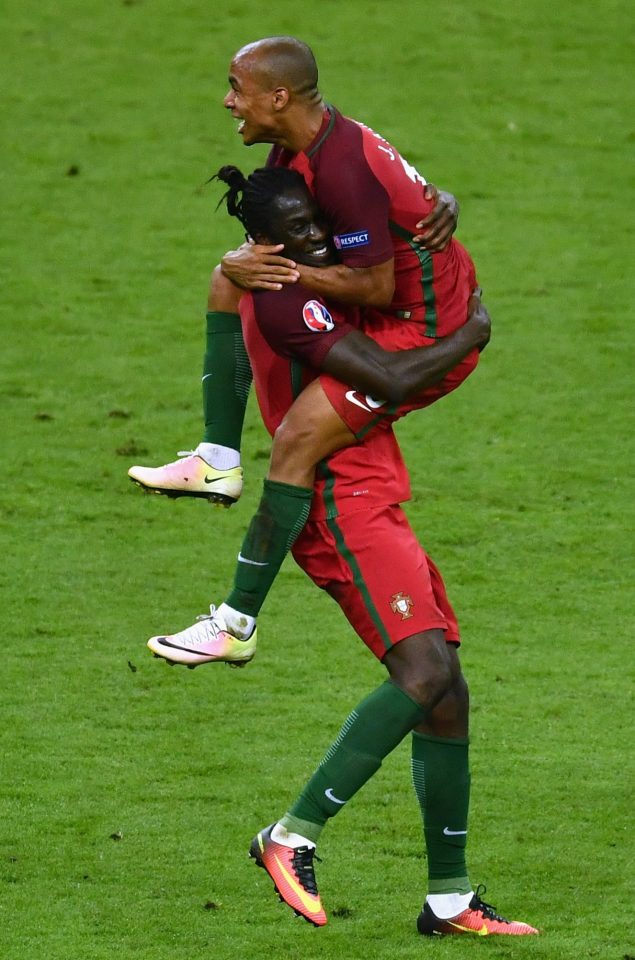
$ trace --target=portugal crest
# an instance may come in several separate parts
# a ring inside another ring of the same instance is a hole
[[[390,603],[391,608],[394,613],[401,615],[401,620],[407,620],[413,616],[412,609],[414,605],[410,595],[404,595],[401,591],[392,596]]]

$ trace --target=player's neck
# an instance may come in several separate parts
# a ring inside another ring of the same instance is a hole
[[[276,141],[277,145],[295,154],[307,149],[316,137],[323,123],[325,107],[324,101],[320,101],[310,106],[294,107],[287,115]]]

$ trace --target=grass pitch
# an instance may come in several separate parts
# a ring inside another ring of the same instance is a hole
[[[310,10],[282,0],[266,16],[262,4],[239,2],[221,12],[199,0],[7,2],[3,22],[3,270],[1,383],[4,457],[0,492],[3,645],[0,810],[0,955],[8,960],[254,958],[453,958],[486,949],[492,956],[616,960],[635,955],[632,914],[632,816],[629,720],[631,503],[627,386],[631,375],[632,213],[628,200],[633,108],[628,51],[633,16],[624,2],[506,4],[324,1]],[[208,270],[240,234],[215,208],[216,192],[201,185],[223,162],[250,169],[264,161],[265,147],[245,151],[221,105],[230,54],[245,41],[270,33],[295,33],[316,49],[325,96],[392,139],[429,179],[454,191],[462,201],[461,236],[473,253],[496,325],[479,374],[446,402],[400,425],[413,479],[412,521],[444,573],[463,624],[463,661],[473,694],[473,796],[470,849],[471,873],[504,914],[530,920],[545,931],[539,940],[423,943],[412,926],[425,891],[425,863],[405,744],[324,835],[318,877],[331,923],[319,932],[292,918],[245,856],[251,835],[286,809],[349,710],[383,676],[334,607],[288,562],[261,619],[262,649],[248,670],[173,671],[147,656],[143,640],[158,630],[183,628],[228,586],[236,550],[266,469],[268,443],[252,403],[245,440],[248,486],[240,506],[229,511],[141,496],[124,476],[130,462],[162,463],[199,438],[199,370]]]

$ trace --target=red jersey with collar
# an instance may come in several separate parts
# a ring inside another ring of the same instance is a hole
[[[319,368],[330,347],[358,324],[358,311],[354,308],[335,307],[298,286],[288,286],[279,291],[254,291],[244,294],[240,302],[240,312],[245,343],[252,367],[257,398],[265,426],[272,436],[299,393],[319,372]],[[399,503],[410,498],[409,477],[390,423],[378,426],[364,441],[335,453],[320,465],[317,472],[314,498],[309,519],[320,520],[373,507]]]
[[[412,242],[417,222],[432,211],[435,202],[425,200],[423,195],[424,179],[386,140],[364,125],[342,115],[330,105],[326,110],[321,129],[307,150],[295,154],[274,145],[267,163],[293,168],[300,172],[330,224],[342,262],[351,267],[370,267],[395,258],[395,293],[388,312],[410,314],[410,319],[423,322],[426,336],[437,338],[450,334],[466,321],[468,300],[476,284],[474,267],[468,252],[453,238],[444,251],[432,254]]]

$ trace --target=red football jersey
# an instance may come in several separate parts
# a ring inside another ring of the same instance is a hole
[[[466,321],[469,296],[476,285],[475,270],[469,253],[453,238],[444,251],[432,254],[412,242],[417,223],[433,209],[435,202],[424,200],[423,189],[426,181],[399,153],[393,146],[369,128],[340,114],[334,107],[326,108],[322,127],[308,149],[295,155],[279,147],[273,147],[267,163],[291,167],[301,173],[329,222],[343,263],[351,267],[369,267],[395,258],[395,293],[389,311],[398,316],[403,313],[425,324],[425,336],[436,337],[449,335]]]
[[[357,323],[357,309],[337,308],[298,286],[286,286],[279,292],[255,291],[244,294],[239,304],[245,343],[252,367],[257,398],[265,426],[272,436],[299,392],[318,374],[320,364],[333,343],[351,330]],[[316,520],[377,506],[400,503],[410,498],[409,477],[390,423],[376,427],[365,440],[335,453],[318,468],[310,519]]]

